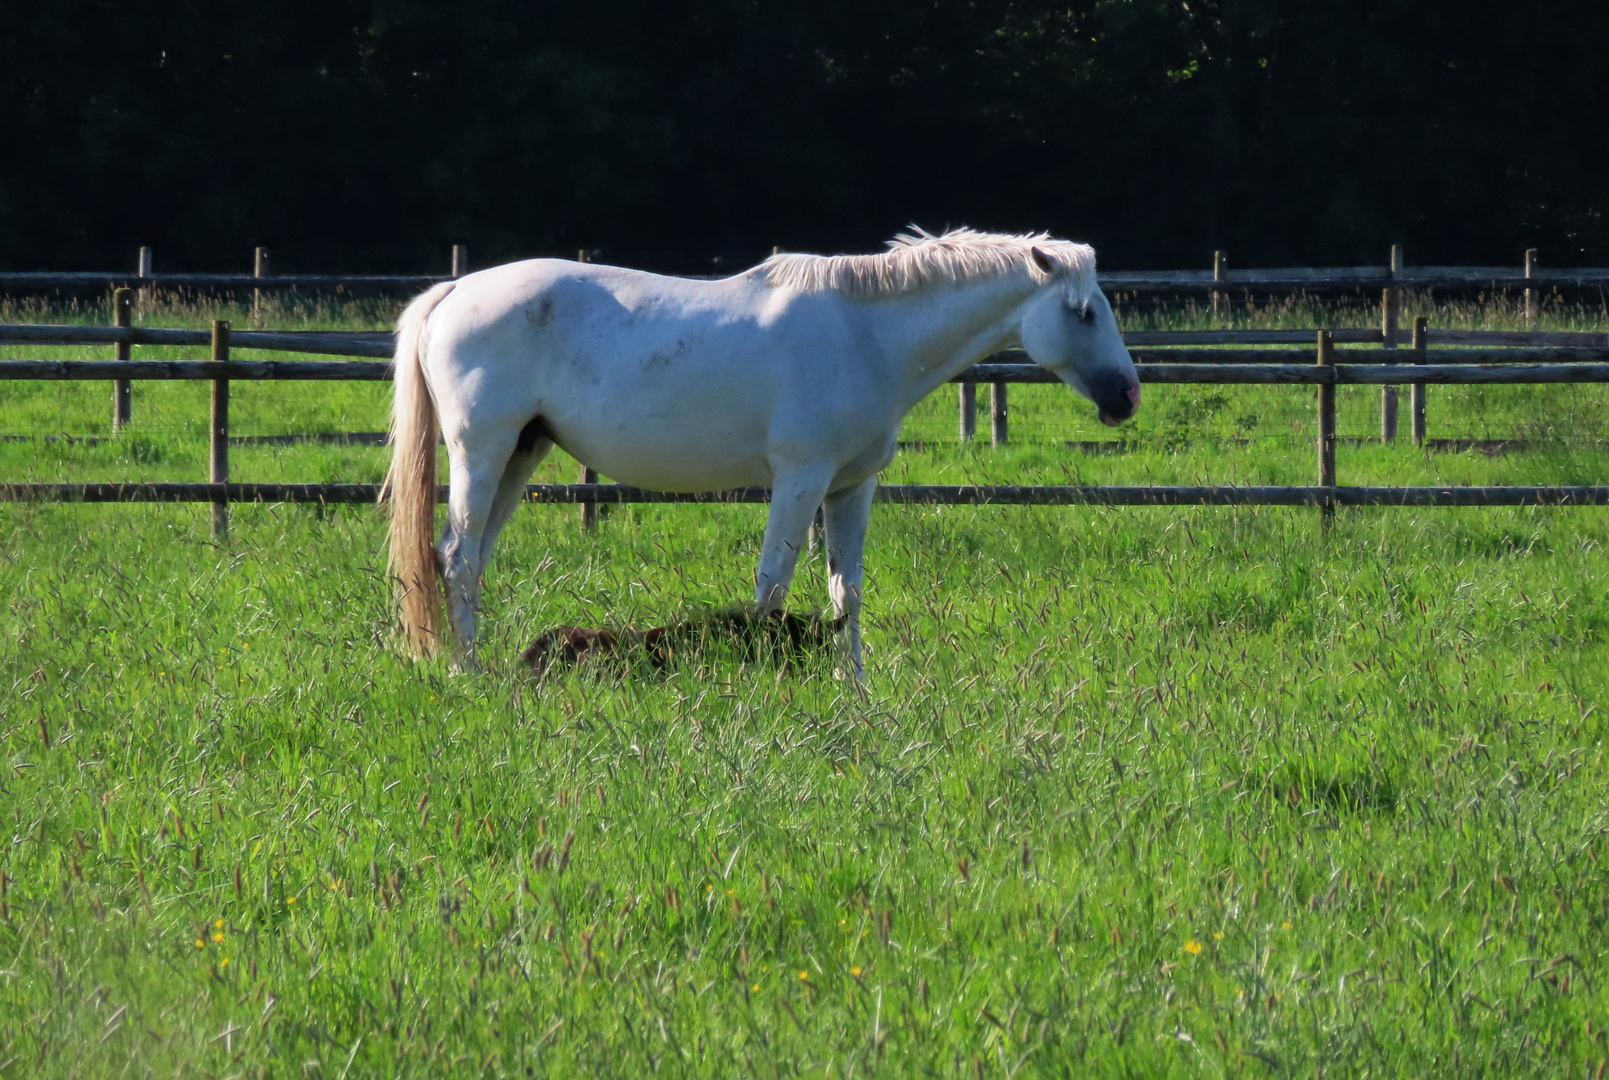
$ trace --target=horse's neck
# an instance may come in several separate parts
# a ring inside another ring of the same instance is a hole
[[[907,409],[975,362],[1019,340],[1020,310],[1038,288],[1032,282],[1014,277],[1002,277],[956,287],[934,286],[891,302],[887,301],[873,331],[884,355],[901,367],[907,382]]]

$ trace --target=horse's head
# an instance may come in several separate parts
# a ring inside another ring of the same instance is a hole
[[[1031,359],[1054,374],[1096,405],[1100,420],[1114,427],[1137,412],[1141,395],[1137,372],[1121,337],[1110,305],[1093,280],[1093,269],[1086,275],[1072,275],[1037,247],[1031,251],[1035,264],[1049,279],[1024,309],[1020,333],[1022,344]],[[1088,277],[1081,284],[1076,277]]]

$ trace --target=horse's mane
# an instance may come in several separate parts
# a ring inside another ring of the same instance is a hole
[[[958,227],[937,236],[913,225],[911,233],[901,233],[888,243],[889,250],[879,254],[826,256],[803,254],[775,254],[754,269],[769,285],[807,292],[837,291],[849,296],[867,298],[908,294],[936,284],[956,285],[1022,271],[1038,285],[1065,277],[1073,303],[1083,303],[1095,287],[1095,258],[1092,246],[1049,238],[1047,233],[1019,235],[986,233]],[[1036,248],[1055,264],[1055,273],[1047,274],[1030,255]]]

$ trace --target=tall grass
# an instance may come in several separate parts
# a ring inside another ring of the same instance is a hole
[[[239,506],[227,547],[210,540],[204,507],[0,506],[0,799],[0,1076],[431,1076],[623,1075],[1262,1076],[1579,1076],[1604,1068],[1609,896],[1604,700],[1609,674],[1609,521],[1592,508],[1344,510],[1326,543],[1310,509],[875,508],[869,552],[868,691],[845,687],[827,655],[787,668],[717,643],[661,672],[609,669],[533,677],[514,662],[520,647],[551,624],[653,625],[740,599],[758,550],[763,507],[624,507],[584,536],[564,509],[531,507],[512,524],[487,579],[485,671],[465,677],[401,661],[390,645],[382,523],[371,508]],[[890,479],[1308,481],[1312,436],[1248,447],[1170,435],[1161,422],[1138,453],[1087,458],[1047,438],[997,450],[938,443],[896,459]],[[142,431],[113,442],[12,444],[0,450],[7,477],[192,479],[202,474],[199,436],[179,426]],[[1602,453],[1588,447],[1494,458],[1374,446],[1342,452],[1342,475],[1392,482],[1602,479]],[[372,479],[378,451],[305,446],[237,451],[242,479]],[[285,431],[366,422],[369,403],[270,388],[244,414]],[[800,566],[795,605],[825,598],[817,555]],[[1477,423],[1482,403],[1433,397],[1448,425]],[[0,418],[51,415],[26,395],[0,398]],[[104,425],[100,388],[72,416]],[[1250,395],[1223,409],[1278,407]]]

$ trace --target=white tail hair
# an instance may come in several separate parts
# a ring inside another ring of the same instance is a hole
[[[910,233],[901,233],[888,243],[889,250],[879,254],[828,256],[777,253],[755,268],[768,284],[809,292],[836,291],[851,296],[867,298],[905,294],[935,284],[956,284],[1023,271],[1038,285],[1065,278],[1072,302],[1083,303],[1096,286],[1094,249],[1087,245],[1050,238],[1047,233],[1017,235],[986,233],[960,227],[935,235],[913,225]],[[1048,273],[1032,255],[1036,249],[1055,269]]]
[[[393,458],[379,498],[390,502],[389,571],[398,587],[403,646],[410,655],[420,658],[436,653],[444,627],[442,590],[434,546],[437,477],[436,452],[440,426],[422,367],[423,351],[427,344],[426,323],[429,315],[454,287],[453,281],[438,284],[412,301],[398,321],[393,375],[394,391],[390,429]]]

